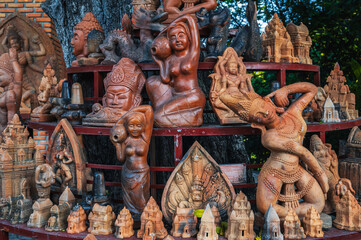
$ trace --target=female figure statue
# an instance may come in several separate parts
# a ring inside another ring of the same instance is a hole
[[[150,171],[147,161],[147,157],[153,126],[153,111],[150,105],[142,105],[134,108],[123,116],[114,126],[111,131],[110,139],[116,147],[117,157],[120,162],[124,163],[122,168],[121,181],[123,189],[123,199],[126,206],[132,214],[132,215],[135,220],[139,220],[140,216],[144,209],[150,196]]]
[[[306,213],[308,209],[312,206],[319,212],[323,210],[325,203],[325,195],[329,188],[327,175],[310,151],[302,146],[303,139],[308,127],[302,117],[302,111],[314,97],[317,91],[317,87],[309,83],[302,82],[289,85],[282,88],[272,93],[265,97],[261,97],[257,93],[251,92],[243,92],[243,96],[232,95],[225,92],[220,97],[223,103],[239,115],[242,119],[252,123],[253,127],[261,128],[262,134],[262,142],[263,146],[270,150],[271,154],[269,158],[262,168],[259,176],[256,197],[258,211],[264,214],[267,210],[271,203],[272,204],[280,218],[286,217],[289,208],[294,209],[298,216],[303,217]],[[280,107],[285,107],[289,103],[288,98],[288,94],[303,93],[303,95],[290,105],[286,111]],[[307,165],[313,176],[300,166],[299,162],[300,158]],[[274,97],[275,105],[269,98]],[[299,202],[302,197],[303,201]]]
[[[202,114],[205,103],[205,96],[199,87],[197,77],[197,71],[200,52],[200,37],[196,21],[190,15],[185,15],[175,20],[164,30],[160,34],[153,42],[151,49],[154,61],[160,66],[160,76],[152,76],[147,79],[146,86],[147,92],[155,112],[154,117],[155,125],[161,127],[169,127],[198,126],[202,124],[203,120]]]

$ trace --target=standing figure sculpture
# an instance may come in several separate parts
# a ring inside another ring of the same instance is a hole
[[[151,49],[154,61],[160,66],[160,76],[152,76],[147,79],[146,85],[146,89],[151,101],[155,112],[154,117],[155,125],[159,127],[188,127],[201,125],[203,121],[203,110],[205,103],[205,96],[199,87],[197,77],[197,71],[200,52],[200,37],[197,24],[193,18],[189,15],[185,15],[172,22],[154,41]]]
[[[116,148],[117,156],[118,160],[124,163],[122,170],[121,179],[123,190],[123,199],[126,206],[129,210],[136,221],[138,221],[142,212],[146,205],[150,196],[150,172],[147,160],[148,151],[153,127],[153,111],[150,105],[142,105],[132,109],[119,120],[112,129],[110,138]]]
[[[73,162],[73,158],[71,154],[67,151],[66,146],[64,142],[65,141],[63,133],[62,132],[59,138],[61,142],[61,144],[57,153],[54,158],[55,158],[55,163],[53,166],[55,174],[55,179],[60,183],[62,188],[65,188],[72,179],[73,178],[69,165]]]
[[[263,167],[259,175],[256,198],[258,210],[264,214],[267,210],[271,203],[280,217],[284,218],[287,214],[289,208],[293,208],[298,216],[303,217],[312,205],[319,213],[323,210],[325,203],[325,199],[324,195],[328,192],[329,187],[326,173],[309,150],[302,146],[303,139],[308,127],[302,117],[302,111],[314,97],[317,91],[317,87],[309,83],[304,82],[288,85],[264,97],[252,92],[248,93],[244,92],[244,96],[240,97],[225,92],[220,97],[223,103],[239,115],[242,119],[252,123],[252,127],[261,129],[262,133],[262,145],[271,151],[271,155]],[[303,95],[290,105],[286,111],[281,107],[285,107],[289,103],[288,94],[303,93]],[[300,166],[299,160],[302,160],[313,174],[313,176]],[[269,99],[273,96],[275,104]],[[299,202],[300,198],[304,201]]]

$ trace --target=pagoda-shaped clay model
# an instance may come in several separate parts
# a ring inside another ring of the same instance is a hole
[[[346,79],[343,75],[343,71],[340,68],[340,64],[336,63],[334,68],[331,72],[329,77],[327,79],[327,83],[324,87],[325,92],[331,99],[334,104],[339,104],[340,108],[339,113],[340,119],[345,120],[350,120],[358,118],[358,110],[355,109],[355,94],[350,92],[349,86],[346,83]]]
[[[281,21],[276,12],[272,19],[268,22],[268,26],[265,28],[265,32],[261,35],[263,49],[264,57],[268,62],[279,62],[298,63],[299,59],[294,56],[294,47],[292,43],[291,38],[286,28]]]
[[[262,235],[262,240],[283,240],[284,238],[283,234],[281,232],[280,224],[280,220],[275,210],[272,205],[271,203],[270,205],[264,216],[265,221],[263,230]]]
[[[350,191],[348,189],[345,194],[342,196],[341,200],[337,203],[336,208],[336,218],[333,222],[333,224],[336,228],[343,229],[351,231],[361,231],[361,208],[357,201]]]
[[[171,235],[175,237],[190,238],[196,234],[197,233],[196,228],[197,222],[197,218],[194,214],[194,212],[193,208],[181,208],[177,207],[176,212],[173,219],[173,223],[172,226]]]
[[[313,207],[309,208],[305,216],[302,221],[303,223],[304,230],[306,235],[312,237],[323,237],[324,235],[322,228],[323,221],[320,219],[320,215],[314,207],[312,206]]]
[[[89,234],[82,240],[97,240],[97,239],[93,234]]]
[[[302,23],[298,26],[292,22],[287,25],[287,31],[291,38],[292,43],[294,48],[294,55],[299,59],[299,63],[306,64],[312,64],[312,60],[309,55],[311,46],[312,46],[312,41],[310,36],[309,35],[309,31],[307,27],[307,26]]]
[[[301,239],[306,238],[303,227],[301,227],[301,223],[296,213],[293,209],[289,209],[288,212],[287,216],[285,217],[284,226],[284,237],[288,239]]]
[[[31,199],[27,199],[23,197],[20,197],[23,199],[18,199],[16,202],[16,207],[15,212],[12,219],[10,220],[11,222],[11,224],[22,224],[26,223],[29,219],[29,218],[33,211],[32,206],[32,201]]]
[[[76,233],[80,233],[86,231],[86,223],[85,223],[87,218],[86,214],[84,210],[80,205],[76,205],[71,212],[67,219],[68,223],[68,227],[66,230],[66,232],[71,234]]]
[[[335,106],[330,97],[327,97],[327,98],[324,104],[323,109],[323,116],[321,120],[321,121],[325,123],[336,122],[340,122],[339,114],[335,107]]]
[[[198,234],[197,235],[197,240],[216,240],[218,239],[218,235],[216,232],[216,228],[215,219],[212,213],[211,207],[207,204],[206,208],[202,216]]]
[[[32,154],[35,144],[33,139],[29,135],[28,129],[21,124],[19,117],[16,113],[13,118],[4,130],[0,139],[0,197],[4,198],[11,197],[16,197],[23,193],[25,198],[29,198],[31,192],[34,198],[35,196],[34,175],[36,166],[36,162],[33,158]]]
[[[108,235],[113,233],[114,229],[114,221],[116,217],[114,211],[113,213],[112,208],[110,205],[104,206],[98,205],[100,204],[95,204],[93,207],[92,212],[89,214],[88,219],[90,223],[90,225],[87,231],[95,235]]]
[[[141,216],[141,227],[140,229],[137,233],[137,238],[141,238],[144,240],[151,240],[157,238],[163,239],[164,238],[168,235],[167,230],[166,230],[162,221],[163,215],[159,207],[153,197],[150,197],[150,198]]]
[[[236,197],[232,203],[229,214],[228,225],[226,236],[228,240],[246,240],[246,239],[250,240],[255,238],[255,234],[253,230],[254,222],[254,214],[251,208],[250,202],[248,200],[246,195],[241,192],[236,195]]]
[[[75,197],[73,193],[72,192],[69,187],[66,187],[62,194],[60,195],[59,200],[59,205],[60,205],[67,202],[67,204],[68,202],[71,208],[75,206]]]
[[[129,211],[126,207],[124,207],[117,217],[115,224],[116,229],[115,236],[117,238],[123,239],[132,237],[134,235],[134,231],[133,227],[134,221]]]

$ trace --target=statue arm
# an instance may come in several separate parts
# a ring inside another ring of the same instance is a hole
[[[15,109],[17,108],[15,107],[20,105],[22,93],[23,72],[23,71],[17,59],[17,53],[15,49],[11,48],[9,51],[10,63],[11,61],[14,71],[14,88],[13,88],[16,98],[16,106],[14,105]]]
[[[140,112],[144,114],[145,116],[146,121],[145,124],[145,130],[144,135],[145,139],[144,140],[149,143],[151,138],[153,127],[153,111],[151,106],[149,105],[141,105],[133,109],[134,112]]]
[[[46,50],[44,46],[41,42],[37,42],[37,45],[38,43],[40,49],[37,51],[31,51],[29,52],[31,56],[37,57],[46,55]]]
[[[68,160],[63,162],[66,164],[70,164],[69,163],[73,162],[73,158],[72,158],[71,154],[66,151],[64,151],[64,155],[68,158]]]
[[[26,57],[28,65],[31,69],[37,72],[41,73],[43,69],[40,68],[40,67],[33,63],[32,57],[30,53],[31,52],[25,52]]]
[[[212,10],[216,9],[217,5],[217,1],[215,0],[204,0],[203,3],[198,4],[191,8],[188,8],[182,11],[182,14],[191,14],[199,11],[203,8],[207,9],[208,10]]]
[[[254,92],[254,89],[251,82],[251,76],[248,75],[250,74],[247,74],[246,81],[249,93],[250,92]]]

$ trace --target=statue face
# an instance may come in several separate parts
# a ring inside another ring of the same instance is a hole
[[[133,92],[128,88],[123,86],[109,86],[106,93],[106,98],[105,103],[106,101],[106,106],[112,108],[118,108],[127,111],[131,108],[133,104],[134,96]]]
[[[189,44],[189,40],[185,30],[183,27],[179,26],[178,26],[171,29],[169,34],[170,38],[170,40],[169,38],[171,48],[176,51],[182,51],[188,48]]]
[[[11,38],[13,39],[10,39],[9,44],[10,42],[10,47],[16,49],[18,51],[20,50],[21,46],[19,40],[15,38]]]
[[[131,118],[133,119],[130,119],[127,125],[129,134],[132,136],[136,138],[141,136],[141,135],[144,131],[145,130],[144,125],[140,120],[136,118]]]
[[[72,41],[71,39],[71,44],[73,47],[73,53],[76,57],[80,55],[86,55],[86,49],[85,51],[86,44],[86,40],[83,31],[79,30],[75,30],[73,36]]]
[[[197,190],[194,190],[192,193],[192,200],[196,202],[201,201],[202,201],[202,192]]]
[[[270,101],[266,101],[265,99],[260,98],[253,101],[251,109],[249,113],[251,122],[258,123],[263,125],[267,125],[275,121],[278,116],[276,113],[276,108]]]
[[[238,69],[238,67],[237,63],[231,62],[227,64],[227,72],[233,75],[237,75]]]

